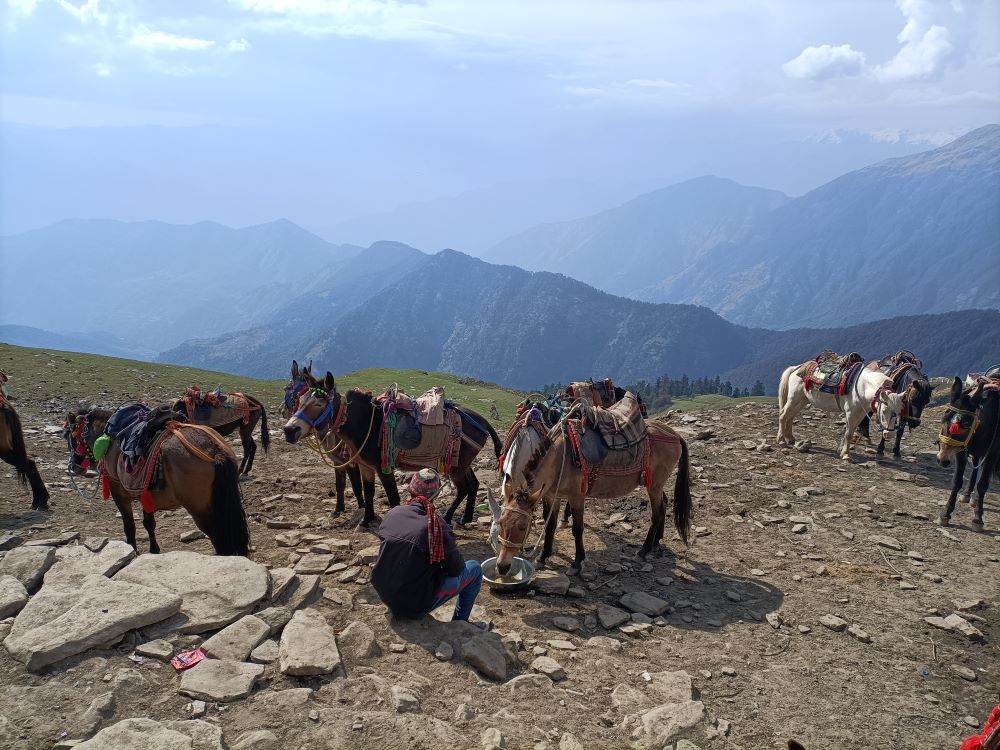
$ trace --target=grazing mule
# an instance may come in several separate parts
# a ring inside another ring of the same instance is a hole
[[[351,453],[349,462],[356,462],[364,469],[377,474],[387,495],[390,507],[398,506],[399,496],[393,472],[385,473],[379,469],[382,463],[381,429],[377,427],[382,413],[381,403],[369,393],[355,390],[342,394],[337,391],[333,375],[328,371],[321,387],[308,391],[299,398],[299,408],[284,426],[285,439],[292,444],[314,432],[329,453],[342,443]],[[492,439],[496,456],[500,454],[501,446],[499,437],[486,419],[471,410],[455,406],[461,421],[461,435],[457,459],[448,474],[456,488],[456,499],[443,517],[449,524],[462,501],[467,501],[462,523],[472,522],[479,481],[470,467],[488,439]],[[373,497],[365,497],[365,515],[360,525],[368,528],[375,520]],[[400,468],[410,470],[418,468],[436,468],[436,457],[433,463],[420,462],[419,466],[401,463]]]
[[[981,381],[971,388],[964,388],[961,379],[956,377],[952,386],[949,404],[942,418],[937,459],[946,469],[954,458],[956,464],[953,484],[947,505],[939,517],[939,524],[948,526],[963,482],[967,459],[972,458],[974,473],[980,472],[976,491],[977,495],[972,526],[977,531],[983,531],[984,500],[992,475],[1000,480],[1000,383]]]
[[[543,432],[531,424],[528,412],[508,432],[508,447],[502,463],[502,507],[488,495],[494,518],[490,539],[498,549],[497,569],[502,576],[509,572],[514,557],[529,544],[529,536],[535,524],[535,509],[542,500],[544,544],[540,559],[542,566],[552,553],[559,501],[566,498],[572,510],[575,557],[569,570],[570,574],[579,573],[586,556],[583,541],[584,500],[622,498],[645,483],[650,502],[651,521],[647,536],[637,555],[644,559],[651,553],[657,557],[663,555],[662,538],[664,532],[667,498],[664,488],[671,474],[677,468],[673,499],[674,525],[684,542],[688,541],[692,503],[689,485],[689,464],[687,443],[661,420],[647,420],[649,464],[631,475],[597,474],[584,494],[584,477],[580,468],[573,463],[562,422]]]
[[[257,445],[253,437],[253,432],[259,421],[262,447],[267,454],[270,442],[266,411],[262,403],[253,397],[240,393],[229,393],[222,406],[208,405],[207,413],[201,410],[205,407],[192,405],[187,409],[187,399],[179,399],[172,404],[173,410],[187,415],[188,423],[206,425],[225,437],[238,430],[243,450],[243,456],[239,468],[239,474],[249,475],[257,449]],[[239,404],[244,398],[246,403]],[[232,406],[234,402],[240,406]],[[227,401],[231,406],[226,406]]]
[[[151,482],[145,492],[136,483],[136,478],[124,472],[121,447],[115,438],[100,463],[102,482],[121,513],[126,541],[138,552],[132,505],[138,500],[143,506],[143,525],[148,533],[150,553],[160,553],[155,534],[155,511],[182,508],[188,511],[198,528],[207,535],[218,555],[249,555],[249,533],[239,485],[238,465],[234,451],[215,431],[203,426],[167,420],[164,427],[167,433],[159,444],[158,459],[160,480]],[[72,424],[82,417],[87,421],[82,436],[87,452],[92,454],[95,442],[102,435],[114,412],[97,408],[69,413],[67,423]]]
[[[901,454],[900,446],[906,427],[911,431],[920,425],[922,412],[931,399],[933,387],[916,363],[903,363],[901,372],[893,377],[892,373],[885,373],[893,378],[893,391],[903,395],[902,409],[895,431],[895,441],[892,452],[894,457],[899,458]],[[858,429],[861,436],[868,439],[870,419],[866,414]],[[876,449],[877,455],[885,455],[886,438],[884,433]],[[874,361],[865,366],[878,371],[880,362]]]
[[[30,485],[32,496],[32,509],[45,511],[49,510],[48,502],[50,495],[41,477],[34,460],[27,454],[21,422],[17,413],[0,390],[0,459],[14,467],[18,480],[22,486]],[[7,382],[9,376],[0,369],[0,386]]]
[[[873,412],[885,439],[896,429],[898,417],[903,409],[903,395],[892,391],[892,380],[882,373],[862,367],[860,372],[853,384],[843,396],[824,392],[817,387],[807,389],[805,381],[799,372],[810,363],[788,367],[783,372],[779,386],[779,425],[777,440],[778,445],[794,445],[793,420],[810,404],[825,411],[845,414],[846,427],[838,446],[840,459],[849,460],[852,435],[864,417]]]
[[[365,471],[355,462],[345,462],[351,455],[342,448],[330,455],[320,446],[317,452],[335,468],[335,490],[336,502],[334,516],[346,512],[345,501],[347,480],[349,480],[359,508],[364,508],[370,496],[374,502],[375,484],[375,477],[373,473]],[[298,410],[300,397],[311,388],[322,387],[322,383],[313,377],[311,363],[301,368],[296,360],[292,360],[289,382],[284,387],[284,397],[281,409],[281,416],[287,420]]]

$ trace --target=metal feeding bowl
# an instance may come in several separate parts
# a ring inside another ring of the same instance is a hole
[[[536,578],[536,571],[534,565],[525,558],[515,557],[512,562],[510,570],[507,575],[500,576],[496,568],[497,558],[495,556],[483,561],[481,565],[484,581],[495,591],[514,591],[528,586]]]

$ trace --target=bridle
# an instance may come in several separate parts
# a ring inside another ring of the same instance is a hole
[[[378,411],[372,403],[372,414],[367,434],[355,451],[346,461],[338,465],[329,457],[337,454],[346,442],[342,438],[330,448],[324,447],[323,442],[329,435],[336,435],[347,420],[348,400],[334,389],[334,399],[330,399],[329,395],[323,388],[315,387],[312,393],[318,398],[326,398],[326,404],[321,412],[315,419],[311,418],[300,408],[291,416],[310,425],[313,431],[303,442],[306,447],[321,456],[323,460],[335,470],[340,470],[352,465],[360,455],[371,436],[377,412]],[[320,434],[320,426],[327,421],[332,421],[329,427]],[[339,403],[335,410],[333,405],[335,400]]]
[[[967,449],[979,425],[979,412],[982,407],[982,403],[973,411],[959,408],[950,404],[945,413],[945,419],[939,434],[939,442],[945,445],[963,450]],[[972,417],[971,425],[966,432],[964,439],[960,440],[954,438],[947,432],[948,428],[947,425],[953,422],[953,417],[962,414],[968,415]],[[952,416],[948,417],[950,411]]]
[[[310,384],[308,379],[303,376],[299,376],[299,378],[293,381],[287,386],[283,402],[284,408],[290,415],[298,404],[300,398],[305,392],[309,390]]]

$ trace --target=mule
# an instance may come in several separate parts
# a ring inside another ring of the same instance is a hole
[[[862,367],[854,383],[843,396],[823,392],[817,387],[807,389],[805,380],[800,374],[809,363],[787,367],[782,374],[779,386],[779,427],[777,435],[777,445],[794,445],[793,420],[810,404],[824,411],[843,414],[846,422],[844,433],[838,444],[840,459],[849,460],[853,434],[865,416],[874,413],[884,440],[896,430],[899,416],[903,409],[903,394],[893,392],[892,380],[881,372]]]
[[[893,388],[894,392],[903,394],[903,405],[895,432],[895,441],[892,452],[895,458],[901,458],[901,442],[907,426],[911,432],[920,425],[922,413],[932,397],[933,387],[922,371],[919,361],[914,356],[911,362],[899,361],[898,354],[893,357],[886,357],[879,361],[873,361],[866,365],[869,369],[878,370],[893,378]],[[870,417],[866,415],[857,429],[860,436],[870,441],[869,431]],[[876,448],[877,456],[885,455],[886,439],[884,433]],[[879,365],[886,363],[888,367]]]
[[[970,456],[973,463],[973,479],[979,471],[972,526],[975,531],[984,530],[984,500],[992,475],[1000,480],[1000,385],[981,381],[971,388],[964,388],[961,379],[956,377],[952,386],[949,403],[943,416],[938,439],[939,447],[937,459],[941,466],[947,468],[955,459],[955,474],[947,506],[939,515],[939,525],[949,526],[963,482],[965,469]]]
[[[176,400],[172,406],[173,410],[187,415],[189,423],[207,425],[224,437],[238,430],[243,450],[243,457],[239,466],[239,474],[249,476],[257,450],[257,445],[252,433],[260,422],[261,443],[266,454],[269,448],[270,440],[265,407],[259,400],[242,393],[228,393],[226,401],[231,404],[242,399],[246,399],[246,406],[242,408],[230,406],[210,406],[207,415],[202,411],[203,407],[187,409],[185,399]]]
[[[133,504],[146,494],[152,510],[143,505],[143,525],[149,536],[149,551],[154,554],[161,552],[155,535],[157,510],[171,510],[183,507],[191,516],[195,524],[210,540],[217,554],[247,556],[249,552],[249,533],[239,485],[238,465],[234,451],[215,431],[203,426],[168,420],[165,425],[166,435],[159,444],[159,481],[153,481],[145,494],[121,469],[122,452],[117,439],[113,440],[101,462],[102,481],[121,514],[126,540],[138,553]],[[82,438],[91,454],[97,440],[104,432],[113,410],[95,409],[69,412],[67,422],[71,424],[81,417],[87,419]]]
[[[0,391],[0,459],[14,467],[18,482],[23,486],[30,486],[32,494],[32,510],[49,511],[50,493],[41,477],[35,462],[27,453],[22,426],[17,412]],[[8,377],[4,371],[0,369],[0,386],[7,382]]]
[[[347,481],[349,480],[359,508],[364,509],[370,496],[374,503],[375,477],[371,472],[363,472],[358,463],[347,461],[350,454],[338,449],[333,455],[322,454],[328,463],[334,467],[335,475],[335,491],[336,503],[334,515],[339,515],[346,512],[345,500]],[[295,359],[291,365],[290,378],[284,389],[284,396],[280,412],[282,417],[287,420],[298,410],[300,397],[311,388],[321,387],[321,382],[315,379],[312,373],[312,363],[301,368]]]
[[[583,536],[584,505],[587,499],[611,499],[624,497],[638,487],[645,486],[650,502],[650,526],[638,556],[645,560],[650,553],[659,558],[665,552],[662,543],[668,499],[664,487],[676,468],[673,503],[674,525],[683,542],[688,542],[692,508],[690,489],[688,447],[683,438],[660,420],[647,420],[648,465],[631,474],[597,474],[583,494],[584,477],[580,468],[574,465],[562,423],[544,432],[530,425],[527,413],[513,438],[514,450],[509,449],[503,460],[503,505],[498,504],[488,495],[494,518],[491,530],[491,540],[498,549],[497,570],[503,576],[509,572],[514,557],[526,547],[535,521],[535,510],[542,501],[544,543],[539,562],[543,566],[552,553],[560,499],[566,499],[571,509],[575,556],[568,573],[579,574],[586,557]]]
[[[382,411],[380,402],[369,393],[355,390],[342,394],[337,391],[333,375],[327,372],[321,388],[308,391],[300,397],[299,408],[284,426],[285,439],[292,444],[313,433],[329,451],[339,441],[351,451],[350,461],[378,475],[391,507],[399,505],[399,495],[393,472],[385,473],[380,470],[382,462],[381,430],[376,427]],[[487,420],[475,412],[463,407],[453,406],[461,420],[461,436],[457,459],[448,474],[456,489],[456,498],[443,517],[450,525],[463,499],[466,503],[461,523],[471,524],[480,483],[470,466],[487,441],[492,440],[496,456],[500,456],[501,446],[499,437]],[[366,497],[362,527],[370,527],[375,521],[373,497]],[[421,461],[420,465],[400,464],[402,469],[437,468]]]

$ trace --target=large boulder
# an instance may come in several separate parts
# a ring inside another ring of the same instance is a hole
[[[55,552],[55,562],[43,576],[46,584],[56,580],[79,581],[89,575],[111,576],[135,558],[135,550],[123,540],[108,541],[97,553],[93,552],[84,545],[76,545],[57,548]]]
[[[297,610],[283,630],[279,645],[279,666],[281,673],[288,675],[303,676],[330,674],[340,669],[342,663],[336,640],[334,631],[320,612],[314,609]]]
[[[263,674],[265,669],[263,665],[231,660],[205,659],[182,673],[179,691],[184,695],[205,701],[228,702],[245,698],[252,690],[254,685]]]
[[[74,750],[223,750],[222,732],[219,728],[207,722],[199,720],[159,722],[146,718],[133,718],[124,720],[104,729],[89,740],[76,745]]]
[[[26,588],[29,593],[34,592],[42,581],[42,577],[55,561],[55,548],[47,546],[21,546],[8,551],[0,560],[0,576],[9,575],[17,579]]]
[[[181,598],[171,593],[92,574],[79,582],[55,581],[36,594],[18,615],[4,644],[13,657],[24,663],[32,671],[95,647],[114,642],[130,630],[156,623],[178,612],[181,606]]]
[[[255,605],[267,596],[270,583],[268,569],[243,557],[231,556],[210,556],[188,551],[175,551],[158,555],[144,555],[115,575],[114,580],[134,583],[181,597],[180,617],[175,624],[175,629],[182,633],[201,633],[222,628],[252,611]]]

